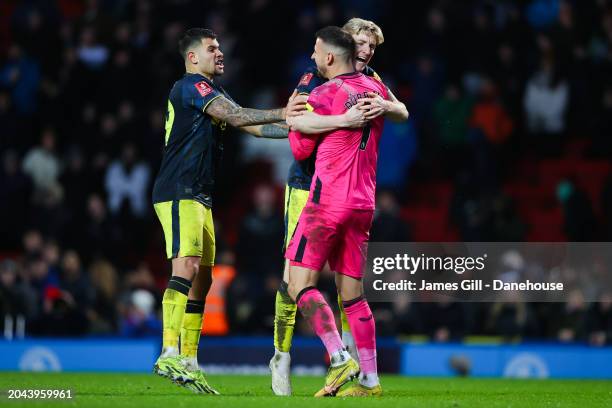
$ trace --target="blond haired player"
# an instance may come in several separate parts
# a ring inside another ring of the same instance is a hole
[[[277,292],[275,307],[274,338],[275,353],[270,362],[273,392],[277,395],[291,395],[290,370],[290,351],[295,323],[297,307],[287,292],[288,278],[288,262],[286,262],[282,282]],[[295,230],[298,219],[307,201],[314,171],[315,153],[306,160],[294,162],[290,170],[285,192],[285,249]],[[377,47],[385,41],[382,31],[374,22],[358,18],[352,18],[342,28],[353,36],[356,43],[355,70],[381,81],[380,77],[368,64],[371,60]],[[408,112],[405,105],[401,102],[388,89],[388,100],[373,94],[368,98],[364,98],[370,108],[365,115],[367,120],[382,114],[392,121],[400,122],[408,119]],[[312,90],[328,81],[318,71],[314,65],[302,75],[296,87],[297,94],[303,95],[302,99],[296,98],[288,105],[288,115],[317,115],[312,112],[302,112],[303,104]],[[349,329],[347,319],[342,306],[342,299],[338,297],[342,321],[342,339],[350,354],[358,361],[354,339]],[[321,133],[320,129],[308,127],[296,129],[304,133]],[[358,388],[357,393],[364,391]]]

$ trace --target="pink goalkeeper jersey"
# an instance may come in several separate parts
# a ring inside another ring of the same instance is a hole
[[[384,118],[380,116],[361,128],[351,129],[345,128],[318,135],[306,135],[291,130],[289,138],[293,154],[297,160],[305,160],[317,148],[314,174],[310,190],[309,200],[318,203],[357,209],[375,209],[376,172],[379,141],[383,130]],[[370,92],[377,93],[387,100],[387,89],[382,82],[359,73],[351,73],[338,76],[313,90],[309,95],[308,103],[316,113],[323,115],[336,115],[344,113]]]

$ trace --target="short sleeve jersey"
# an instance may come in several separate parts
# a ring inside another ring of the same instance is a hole
[[[308,159],[299,161],[295,160],[290,167],[287,184],[291,187],[304,190],[309,190],[314,172],[315,159],[316,155],[316,150]],[[327,79],[320,75],[315,65],[307,69],[302,76],[295,89],[299,94],[308,95],[317,87],[327,82]],[[366,66],[362,73],[375,79],[382,82],[380,77],[371,67]]]
[[[205,113],[206,107],[214,100],[222,96],[232,99],[221,87],[202,75],[189,73],[176,82],[170,92],[166,116],[165,146],[160,170],[155,181],[152,198],[154,203],[185,199],[193,199],[208,207],[212,207],[212,198],[217,167],[221,159],[223,148],[223,134],[227,123],[216,119]]]

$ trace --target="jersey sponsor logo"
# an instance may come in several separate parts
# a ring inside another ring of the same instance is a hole
[[[205,81],[202,81],[197,83],[196,82],[195,86],[201,96],[204,97],[214,91],[213,90]]]
[[[310,82],[313,77],[313,73],[307,73],[303,75],[299,83],[299,85],[307,86]]]

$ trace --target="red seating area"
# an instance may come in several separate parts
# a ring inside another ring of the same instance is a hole
[[[602,217],[601,194],[605,180],[612,172],[612,163],[601,160],[588,160],[571,157],[518,162],[513,172],[513,177],[503,186],[503,192],[514,200],[519,217],[528,225],[527,241],[541,242],[548,241],[554,242],[567,240],[563,230],[563,210],[556,197],[557,184],[565,179],[572,181],[577,187],[585,191],[590,199],[597,217]],[[452,182],[438,182],[413,186],[410,204],[403,208],[401,215],[412,227],[414,241],[455,241],[460,239],[458,232],[449,223],[449,207],[453,191]]]
[[[411,187],[412,192],[410,205],[404,207],[401,212],[401,217],[411,225],[413,240],[421,242],[451,242],[461,240],[458,231],[450,225],[449,218],[449,208],[453,193],[453,186],[451,182],[440,182],[436,183],[421,184]]]

